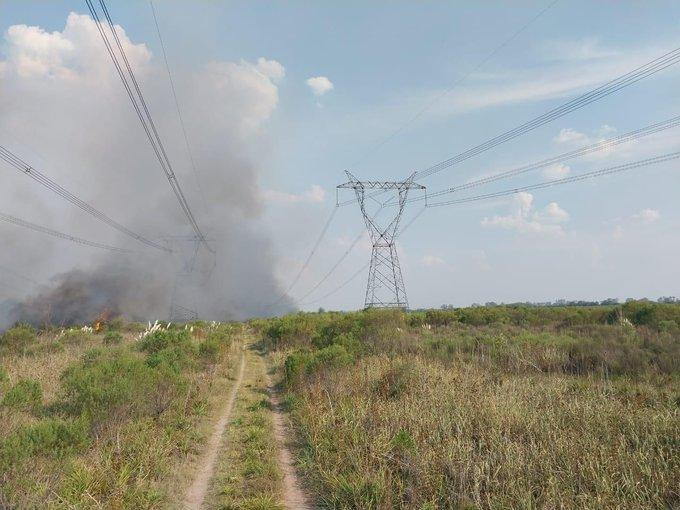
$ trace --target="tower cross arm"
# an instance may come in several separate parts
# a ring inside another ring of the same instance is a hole
[[[338,185],[337,188],[355,189],[372,189],[395,190],[426,189],[426,187],[420,184],[410,181],[348,181],[348,182]]]

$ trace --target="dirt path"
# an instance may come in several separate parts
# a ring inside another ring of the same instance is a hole
[[[182,508],[192,510],[200,510],[207,493],[210,480],[211,480],[220,448],[220,442],[227,424],[229,422],[239,389],[242,383],[244,375],[246,358],[245,357],[245,352],[242,352],[239,373],[230,393],[229,398],[218,420],[213,427],[213,431],[206,446],[204,454],[200,461],[196,476],[186,495]]]
[[[289,437],[287,428],[284,422],[283,413],[278,396],[267,375],[268,391],[273,410],[273,422],[275,438],[278,445],[278,456],[279,466],[283,475],[284,502],[286,507],[290,510],[310,510],[313,508],[309,503],[301,488],[293,463],[293,459],[290,451],[287,445],[289,441]]]

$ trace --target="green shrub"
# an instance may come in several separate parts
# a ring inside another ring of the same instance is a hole
[[[216,339],[212,338],[208,338],[199,344],[199,354],[203,360],[211,362],[217,361],[220,350],[220,343]]]
[[[105,328],[107,332],[120,331],[125,327],[125,323],[122,317],[114,317],[105,323]]]
[[[5,393],[2,400],[3,405],[9,407],[26,411],[37,411],[42,405],[43,392],[40,385],[37,381],[30,379],[20,379],[12,388]]]
[[[65,345],[79,345],[93,339],[94,337],[93,333],[79,329],[67,329],[63,334],[60,339],[61,343]]]
[[[34,344],[37,338],[34,328],[29,325],[23,324],[19,324],[4,332],[0,337],[0,347],[19,353],[26,353],[29,348]]]
[[[94,428],[102,428],[107,424],[118,424],[134,417],[143,416],[157,416],[170,406],[173,400],[184,388],[186,384],[180,374],[161,364],[156,367],[150,366],[141,359],[128,352],[116,350],[107,353],[99,350],[88,353],[81,362],[66,370],[62,376],[63,387],[65,391],[64,402],[73,413],[84,416],[90,420]]]
[[[0,389],[6,384],[9,382],[9,376],[5,368],[1,366],[0,367]]]
[[[299,351],[288,356],[284,363],[284,374],[285,380],[288,385],[295,385],[305,376],[309,375],[318,370],[324,368],[333,368],[343,366],[352,362],[354,358],[342,345],[334,344],[314,352],[303,351]]]
[[[218,324],[217,327],[209,331],[206,336],[206,340],[210,341],[227,346],[231,345],[232,337],[234,332],[233,327],[229,324]]]
[[[106,345],[117,345],[121,343],[123,338],[121,333],[116,330],[108,330],[105,334],[103,338],[103,343]]]
[[[151,367],[158,368],[164,367],[169,369],[178,374],[183,370],[194,366],[194,355],[195,349],[193,345],[189,344],[182,346],[176,346],[168,347],[149,355],[146,360],[146,364]]]
[[[139,347],[140,350],[149,354],[153,354],[170,347],[185,346],[192,345],[188,331],[183,329],[174,330],[162,330],[154,332],[148,335],[140,342]]]
[[[73,452],[83,451],[89,443],[87,422],[83,419],[69,420],[50,418],[31,425],[22,426],[0,442],[0,466],[8,467],[23,459],[36,455],[55,456],[60,457]]]

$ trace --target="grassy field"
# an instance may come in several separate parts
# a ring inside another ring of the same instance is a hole
[[[281,375],[297,441],[298,466],[312,494],[321,508],[389,509],[485,508],[680,508],[680,306],[635,302],[619,307],[487,307],[407,313],[373,311],[348,314],[304,314],[254,322]]]
[[[241,326],[198,323],[190,326],[161,327],[149,333],[143,326],[113,321],[97,332],[89,328],[58,329],[37,332],[28,326],[14,327],[0,337],[0,508],[166,508],[179,497],[190,479],[192,462],[205,440],[208,417],[217,400],[232,382],[234,353]]]
[[[152,327],[111,321],[98,330],[87,327],[38,330],[18,325],[0,336],[0,508],[178,508],[198,468],[205,445],[233,387],[237,397],[222,439],[204,508],[247,510],[285,508],[286,486],[278,460],[282,440],[275,438],[268,380],[278,381],[291,432],[292,448],[301,484],[317,508],[357,509],[680,508],[680,305],[633,302],[621,306],[567,307],[501,306],[407,312],[374,310],[354,313],[303,313],[239,324],[200,323]],[[245,368],[241,387],[233,383],[244,352]]]

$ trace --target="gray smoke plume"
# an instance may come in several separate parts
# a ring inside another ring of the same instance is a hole
[[[274,309],[266,308],[280,296],[281,289],[273,273],[275,258],[266,231],[259,221],[262,210],[259,181],[258,151],[268,143],[264,129],[278,102],[278,84],[285,72],[278,62],[261,58],[256,62],[214,62],[174,74],[199,176],[193,174],[164,69],[144,44],[133,44],[119,27],[124,47],[138,78],[177,175],[200,226],[214,242],[216,257],[201,249],[193,275],[180,274],[192,243],[166,240],[177,251],[172,255],[148,248],[95,220],[2,162],[0,166],[0,211],[84,238],[134,250],[131,256],[84,247],[0,222],[0,264],[48,287],[34,285],[0,270],[0,327],[21,320],[64,324],[90,321],[104,311],[142,320],[167,317],[172,293],[207,319],[234,319],[294,309],[287,298]],[[186,236],[193,234],[161,170],[90,17],[71,13],[63,31],[48,33],[37,27],[14,25],[7,31],[0,61],[0,142],[57,182],[129,228],[147,237]]]

